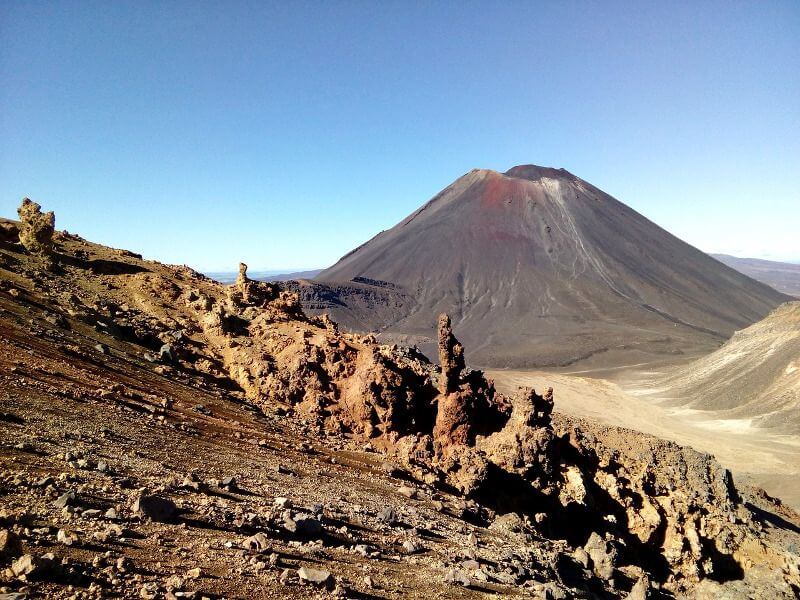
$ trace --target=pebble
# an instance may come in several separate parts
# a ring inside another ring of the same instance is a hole
[[[464,587],[469,587],[471,583],[469,576],[464,572],[458,569],[449,569],[445,574],[444,579],[445,583],[463,586]]]

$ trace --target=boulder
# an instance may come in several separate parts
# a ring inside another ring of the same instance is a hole
[[[305,567],[301,567],[297,572],[299,579],[302,581],[316,585],[325,587],[332,586],[334,581],[332,575],[329,571],[321,569],[314,569]]]
[[[151,519],[158,522],[165,522],[169,521],[175,517],[177,513],[177,506],[171,500],[155,495],[142,495],[135,500],[132,507],[132,511],[137,514]]]

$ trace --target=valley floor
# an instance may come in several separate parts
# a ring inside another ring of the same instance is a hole
[[[579,375],[546,371],[506,370],[490,370],[486,373],[494,379],[499,392],[510,392],[521,386],[532,386],[538,390],[554,387],[555,410],[569,415],[593,419],[612,425],[633,429],[677,442],[714,455],[721,463],[732,471],[737,481],[761,487],[797,511],[800,507],[800,435],[782,435],[768,429],[753,427],[748,419],[720,419],[712,412],[665,406],[660,402],[666,398],[667,391],[656,390],[650,382],[658,374],[646,365],[633,366],[624,369],[588,371]],[[660,371],[669,367],[657,367]]]

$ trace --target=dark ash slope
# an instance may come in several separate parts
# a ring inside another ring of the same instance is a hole
[[[389,282],[396,297],[398,290],[412,299],[394,310],[389,323],[384,309],[373,319],[368,305],[349,306],[346,297],[317,308],[328,310],[346,326],[379,330],[386,336],[418,343],[427,351],[434,324],[432,316],[444,311],[452,314],[457,333],[465,342],[472,363],[495,366],[565,365],[589,358],[595,363],[647,360],[655,355],[713,350],[736,330],[751,324],[788,297],[733,270],[673,236],[627,206],[565,170],[528,165],[515,167],[503,174],[489,170],[474,170],[464,175],[395,227],[379,234],[318,275],[315,281],[340,289],[358,282]],[[379,283],[374,293],[388,288]]]

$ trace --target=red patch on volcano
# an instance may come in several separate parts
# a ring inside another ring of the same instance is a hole
[[[481,206],[488,208],[498,208],[516,200],[521,200],[524,196],[524,189],[526,182],[522,180],[505,177],[499,174],[493,173],[488,176],[485,183],[481,199]]]

